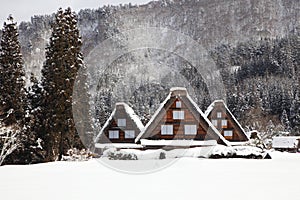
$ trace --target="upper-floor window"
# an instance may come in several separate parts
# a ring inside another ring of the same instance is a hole
[[[218,126],[218,120],[212,120],[212,124],[216,127]]]
[[[125,130],[125,137],[126,139],[135,138],[135,131],[133,130]]]
[[[184,111],[173,111],[173,119],[184,119]]]
[[[173,135],[173,125],[161,125],[161,135]]]
[[[217,112],[217,118],[222,118],[222,113],[221,112]]]
[[[181,108],[182,106],[181,101],[176,101],[176,108]]]
[[[119,131],[117,130],[109,130],[109,139],[118,139],[119,137]]]
[[[196,135],[197,133],[197,126],[195,125],[184,125],[184,134],[187,135]]]
[[[225,127],[227,127],[227,120],[222,120],[222,125],[223,129]]]
[[[126,125],[126,119],[118,119],[117,123],[118,127],[125,127]]]

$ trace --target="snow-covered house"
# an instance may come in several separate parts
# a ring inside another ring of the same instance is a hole
[[[101,153],[103,149],[114,147],[118,149],[127,148],[140,148],[143,146],[135,144],[135,138],[141,131],[144,127],[139,117],[135,113],[132,108],[125,103],[116,103],[115,107],[112,113],[100,131],[95,140],[95,144],[96,152]]]
[[[170,92],[164,101],[163,101],[158,109],[147,124],[143,131],[139,134],[135,140],[137,144],[143,145],[146,149],[153,148],[163,148],[167,149],[205,146],[209,146],[219,144],[228,145],[228,143],[225,139],[206,117],[194,101],[190,97],[185,88],[171,88]]]
[[[273,137],[272,142],[272,146],[275,150],[282,151],[295,152],[299,152],[300,150],[300,136],[282,136],[278,137]]]
[[[216,100],[208,107],[205,113],[206,116],[211,122],[225,138],[227,140],[232,144],[230,145],[238,145],[249,141],[249,139],[244,130],[238,121],[226,105],[223,100]]]

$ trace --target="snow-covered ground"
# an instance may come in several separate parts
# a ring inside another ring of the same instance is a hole
[[[137,199],[171,199],[209,199],[236,200],[270,199],[274,200],[281,199],[299,199],[300,158],[300,154],[291,154],[287,153],[271,152],[273,159],[269,160],[235,159],[214,159],[192,158],[183,158],[179,159],[171,165],[154,173],[136,175],[121,173],[104,166],[96,159],[85,162],[57,162],[24,166],[6,166],[0,167],[0,199],[17,200],[44,200],[49,199],[53,200],[60,199],[64,200],[91,199],[128,199],[132,200]],[[133,164],[137,164],[144,161],[139,160],[137,161],[111,161],[118,163]],[[166,160],[158,160],[155,162],[166,162]]]

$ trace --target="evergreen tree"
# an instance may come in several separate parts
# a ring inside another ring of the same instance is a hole
[[[46,161],[56,160],[60,160],[63,154],[65,154],[71,148],[83,148],[79,137],[76,131],[72,113],[72,95],[74,83],[78,69],[83,66],[83,61],[80,49],[82,44],[77,25],[77,17],[69,8],[64,11],[60,8],[55,16],[55,20],[52,29],[52,34],[50,38],[50,42],[46,49],[46,60],[42,72],[42,84],[44,91],[44,98],[42,111],[44,119],[44,140],[46,145],[45,147],[47,151]]]
[[[43,92],[41,85],[32,73],[30,79],[32,85],[29,88],[26,97],[26,106],[25,113],[26,111],[25,119],[24,132],[27,138],[26,142],[24,145],[24,155],[22,156],[26,163],[36,163],[43,162],[45,158],[46,153],[43,147],[45,143],[41,138],[44,136],[42,135],[43,131],[42,126],[43,122],[43,118],[41,110],[42,90]]]
[[[5,130],[0,137],[0,147],[2,160],[7,157],[5,163],[24,163],[24,159],[20,156],[23,152],[24,146],[24,142],[26,142],[26,135],[23,134],[24,116],[25,83],[23,63],[18,36],[17,23],[13,21],[13,16],[9,16],[3,27],[2,33],[0,55],[0,129]],[[3,150],[7,152],[2,155]]]
[[[6,125],[12,125],[17,123],[21,123],[24,116],[24,99],[25,95],[24,86],[25,84],[24,79],[25,73],[23,67],[23,63],[22,56],[20,50],[20,44],[18,38],[17,22],[15,23],[12,16],[10,16],[4,24],[2,35],[1,43],[0,56],[0,109],[1,121]]]
[[[291,107],[290,110],[290,116],[292,127],[293,127],[292,132],[293,135],[300,135],[300,100],[298,92],[296,92],[295,97],[292,101]]]
[[[286,110],[283,110],[281,117],[281,122],[283,126],[285,131],[290,132],[291,130],[290,122],[288,118],[288,116]]]

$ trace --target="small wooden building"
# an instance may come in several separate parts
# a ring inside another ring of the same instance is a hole
[[[222,135],[227,140],[231,142],[231,145],[237,144],[241,144],[237,142],[245,142],[249,141],[249,139],[246,134],[244,130],[240,124],[231,112],[226,105],[223,100],[216,100],[208,107],[205,113],[206,116]]]
[[[139,117],[135,113],[132,108],[125,103],[116,103],[115,107],[112,113],[100,131],[98,135],[95,140],[95,146],[96,150],[110,148],[110,147],[121,148],[141,148],[141,146],[135,144],[135,139],[144,127]]]
[[[158,109],[147,124],[144,130],[136,137],[136,143],[143,145],[146,149],[153,148],[181,148],[201,146],[209,146],[219,144],[227,145],[228,143],[224,138],[205,116],[197,105],[188,94],[186,88],[172,88],[166,99],[163,101]]]
[[[300,136],[279,136],[277,137],[273,137],[272,142],[272,147],[276,150],[280,151],[295,152],[300,152]]]

